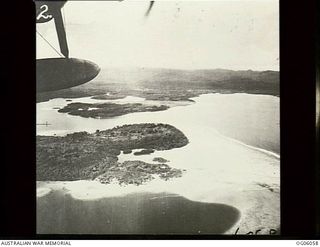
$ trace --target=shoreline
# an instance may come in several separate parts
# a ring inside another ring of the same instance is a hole
[[[280,98],[278,96],[263,94],[240,93],[218,93],[214,92],[214,93],[208,92],[210,93],[202,93],[195,97],[189,98],[194,101],[186,104],[179,104],[175,101],[172,102],[174,105],[163,111],[166,111],[173,107],[184,106],[188,106],[193,105],[198,103],[198,99],[203,96],[210,95],[235,95],[239,96],[252,95],[262,97],[273,97]],[[246,146],[259,151],[273,156],[280,159],[280,153],[273,151],[274,150],[259,147],[233,137],[233,135],[223,134],[213,126],[222,137],[228,138],[233,141],[238,143],[241,145],[246,145]],[[143,103],[148,102],[147,105],[152,104],[152,101],[146,100],[144,98],[128,95],[123,99],[115,100],[111,100],[93,99],[100,104],[104,102],[109,103],[126,104],[122,102],[125,98],[130,97],[141,99],[137,102]],[[86,97],[74,98],[73,97],[72,102],[75,102],[75,98],[80,101],[85,99],[85,101],[80,103],[87,103],[88,101],[94,103],[91,100],[93,96]],[[74,132],[66,132],[62,134],[58,134],[52,135],[53,134],[43,135],[35,135],[38,136],[61,136],[61,137],[65,136],[69,133],[75,133],[79,131]],[[66,107],[70,102],[67,101],[71,98],[56,98],[66,101]],[[86,131],[91,134],[95,132],[95,130],[90,131]],[[68,115],[70,113],[64,112],[59,113]],[[163,104],[164,101],[159,101],[159,105]],[[131,113],[126,113],[129,115],[137,113],[133,112]],[[70,115],[70,116],[84,118],[81,116],[75,116]],[[177,102],[185,103],[185,101],[179,101]],[[149,111],[141,112],[142,113],[146,113]],[[117,117],[121,117],[124,115],[116,116]],[[95,119],[98,120],[100,119]]]
[[[44,199],[52,193],[58,192],[70,196],[75,200],[79,200],[85,202],[97,202],[111,198],[122,198],[139,193],[165,193],[174,194],[175,196],[182,197],[194,202],[224,204],[232,206],[238,209],[240,213],[240,218],[227,230],[222,234],[234,234],[239,227],[238,235],[245,234],[250,231],[254,231],[261,229],[260,234],[268,234],[269,229],[279,229],[280,225],[280,217],[279,213],[280,205],[279,193],[269,191],[262,188],[258,190],[250,189],[250,185],[247,192],[240,189],[237,193],[232,196],[228,193],[222,197],[219,196],[211,198],[208,193],[190,193],[176,193],[179,191],[172,191],[164,188],[170,187],[170,184],[156,188],[155,187],[159,181],[154,181],[153,185],[151,184],[142,187],[138,186],[130,186],[123,187],[116,184],[103,185],[98,183],[95,181],[77,181],[71,182],[58,181],[54,182],[42,182],[40,186],[37,182],[37,187],[40,187],[47,192],[37,196],[37,201]],[[246,203],[249,199],[250,203]],[[205,194],[209,196],[204,197]]]
[[[177,194],[193,201],[213,203],[222,203],[233,206],[239,209],[241,213],[240,219],[224,234],[234,234],[237,228],[241,228],[238,234],[255,230],[260,227],[271,228],[278,228],[280,224],[280,197],[279,192],[280,188],[279,173],[280,169],[278,156],[266,150],[252,146],[222,134],[214,127],[205,125],[195,129],[189,128],[198,125],[202,121],[189,113],[203,106],[196,107],[198,100],[184,109],[183,116],[192,116],[191,121],[181,121],[175,126],[171,120],[167,123],[177,128],[189,139],[190,143],[182,148],[166,151],[161,155],[155,151],[154,155],[170,160],[169,165],[177,169],[187,168],[187,173],[181,177],[166,181],[157,178],[145,184],[137,186],[133,185],[122,186],[114,183],[105,185],[95,181],[82,180],[72,181],[37,181],[37,200],[42,198],[54,191],[61,191],[78,200],[98,200],[115,196],[122,196],[132,193],[144,192],[157,193],[167,192]],[[149,118],[153,121],[164,118],[164,116],[177,116],[180,111],[175,107],[157,114],[158,118]],[[133,122],[140,122],[139,114],[132,114]],[[193,159],[187,158],[191,151],[197,154]],[[275,97],[267,94],[260,97]],[[200,142],[202,147],[194,146]],[[189,134],[193,132],[190,140]],[[147,117],[155,115],[147,114]],[[186,186],[190,187],[186,191]]]
[[[250,145],[238,140],[231,137],[226,136],[222,134],[217,131],[218,134],[222,137],[229,140],[244,146],[249,148],[263,153],[271,156],[278,159],[279,161],[280,159],[280,154],[277,153],[272,151]]]
[[[109,183],[115,180],[120,183],[129,184],[133,183],[139,185],[153,179],[155,175],[165,180],[172,178],[182,176],[182,170],[176,169],[160,162],[156,164],[149,164],[138,160],[130,161],[118,162],[118,157],[122,151],[131,150],[140,148],[153,150],[169,150],[179,148],[188,144],[189,140],[179,129],[167,124],[132,124],[119,126],[111,129],[98,131],[92,134],[85,132],[81,132],[70,134],[64,137],[52,137],[37,136],[37,179],[43,181],[52,180],[54,181],[59,180],[70,181],[88,179],[97,179],[102,183]]]

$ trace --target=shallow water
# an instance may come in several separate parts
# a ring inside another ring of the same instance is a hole
[[[53,192],[44,197],[38,198],[37,207],[37,225],[38,233],[75,234],[166,234],[216,234],[223,233],[231,227],[238,220],[240,213],[236,208],[224,204],[195,202],[178,195],[162,193],[136,193],[123,196],[87,201],[73,199],[72,197],[61,192]]]
[[[111,207],[106,201],[112,198],[124,198],[133,193],[166,193],[178,195],[184,198],[181,202],[186,203],[185,198],[194,202],[213,204],[214,211],[220,212],[220,216],[214,222],[219,226],[202,227],[211,233],[227,230],[232,224],[221,226],[219,222],[229,218],[222,213],[230,210],[225,208],[221,211],[217,204],[230,205],[238,209],[245,218],[247,227],[258,227],[262,224],[272,227],[278,227],[280,223],[279,209],[280,205],[279,194],[273,193],[257,184],[266,184],[279,191],[280,179],[279,155],[267,151],[279,152],[279,98],[265,95],[235,94],[224,95],[220,94],[208,94],[193,98],[196,103],[185,105],[177,105],[165,111],[134,113],[109,119],[95,119],[79,117],[57,112],[53,107],[64,107],[68,102],[64,99],[56,99],[37,104],[37,122],[47,122],[53,125],[45,126],[37,126],[37,135],[62,135],[77,131],[93,132],[97,129],[102,130],[125,124],[144,123],[164,123],[173,125],[184,133],[189,140],[189,144],[183,147],[170,150],[158,151],[148,155],[136,156],[133,153],[119,156],[119,161],[132,160],[141,160],[152,164],[153,157],[161,157],[169,160],[168,165],[172,167],[186,170],[182,177],[164,181],[156,178],[150,182],[140,186],[120,186],[116,184],[101,184],[95,181],[51,182],[38,183],[38,209],[39,213],[38,224],[38,231],[56,233],[60,231],[67,231],[90,233],[89,225],[75,226],[68,215],[73,215],[74,221],[80,223],[85,219],[94,219],[102,207]],[[100,226],[101,232],[90,223],[93,231],[102,233],[130,231],[120,224],[129,224],[122,218],[117,229],[113,230],[108,226]],[[190,227],[185,231],[190,231],[197,221],[187,221],[185,227]],[[127,103],[135,101],[146,102],[141,99],[133,99],[127,97],[121,101]],[[85,98],[73,99],[73,102],[84,102],[93,100]],[[177,227],[170,229],[170,233],[176,233],[182,226],[172,224]],[[130,209],[135,216],[145,217],[141,211],[134,213],[136,209]],[[142,197],[138,196],[139,205],[148,205]],[[75,212],[77,204],[81,205],[83,212]],[[179,203],[173,203],[171,208],[184,206]],[[45,221],[49,219],[55,223],[49,226]],[[138,227],[135,231],[149,231]],[[203,212],[191,212],[197,216]],[[51,219],[52,215],[56,215],[57,219]],[[156,210],[160,210],[157,206],[153,206]],[[133,218],[127,215],[128,220]]]

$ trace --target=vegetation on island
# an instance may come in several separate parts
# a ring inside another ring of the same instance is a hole
[[[165,163],[169,162],[169,160],[167,160],[161,157],[156,157],[152,159],[154,160],[152,161],[156,162]]]
[[[58,110],[58,112],[63,113],[67,113],[71,115],[79,116],[87,118],[91,117],[92,118],[99,118],[103,119],[108,118],[124,115],[129,113],[138,112],[150,112],[167,110],[170,107],[163,105],[158,106],[152,105],[146,105],[139,103],[115,104],[117,103],[95,103],[97,104],[85,103],[75,102],[69,104],[61,109]]]
[[[144,150],[134,152],[134,155],[137,155],[135,156],[140,155],[144,155],[154,153],[154,150],[152,149],[142,149]]]
[[[149,164],[145,162],[141,161],[126,161],[122,163],[118,163],[115,165],[110,167],[107,172],[99,176],[94,180],[96,180],[102,183],[108,184],[113,182],[117,182],[121,185],[125,185],[130,184],[140,185],[153,179],[154,179],[153,175],[158,175],[161,179],[166,180],[176,177],[181,177],[183,172],[179,169],[172,168],[165,164]]]
[[[164,164],[151,164],[127,161],[119,164],[117,156],[123,151],[138,149],[167,150],[184,146],[188,144],[188,139],[181,131],[170,125],[164,124],[139,124],[125,125],[102,131],[97,131],[91,134],[84,132],[73,133],[62,137],[54,136],[37,136],[37,181],[66,181],[86,179],[97,179],[107,183],[115,178],[119,183],[124,184],[129,183],[140,184],[146,181],[153,179],[156,174],[163,179],[167,179],[181,175],[181,171],[170,167]]]

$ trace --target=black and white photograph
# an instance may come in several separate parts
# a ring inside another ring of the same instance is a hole
[[[280,111],[279,0],[143,1],[36,1],[36,188],[36,234],[157,235],[281,235],[280,212]]]

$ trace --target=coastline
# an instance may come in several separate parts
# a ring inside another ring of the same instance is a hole
[[[162,112],[145,114],[153,122],[158,122],[162,119],[173,119],[169,116],[177,116],[180,109],[184,109],[184,116],[188,117],[190,121],[180,121],[176,126],[174,121],[168,122],[180,130],[189,138],[191,133],[190,143],[184,147],[163,152],[159,151],[144,157],[162,157],[169,161],[170,166],[179,169],[184,169],[188,170],[182,177],[167,181],[163,181],[157,178],[143,185],[138,186],[132,185],[123,186],[111,183],[107,185],[101,184],[96,181],[86,181],[80,180],[72,182],[61,181],[49,182],[37,182],[37,187],[40,191],[37,198],[41,200],[52,191],[61,191],[78,200],[98,200],[115,196],[119,197],[134,193],[144,192],[157,193],[167,192],[176,194],[193,201],[216,203],[223,203],[236,207],[241,213],[241,218],[225,234],[233,234],[239,226],[239,235],[261,227],[265,228],[260,234],[266,234],[269,228],[279,228],[280,222],[280,203],[279,188],[280,184],[279,175],[280,171],[279,156],[267,150],[252,146],[222,134],[213,127],[205,126],[195,129],[191,126],[201,126],[201,118],[208,116],[202,114],[194,115],[190,112],[197,112],[197,103],[200,96],[193,98],[196,102],[184,107],[173,107]],[[141,122],[141,113],[130,114],[131,123]],[[258,182],[271,186],[273,192],[261,186]],[[197,153],[197,157],[185,156],[190,152]],[[203,150],[192,144],[201,143]],[[127,117],[119,117],[123,122],[127,122]],[[225,155],[230,152],[236,159]],[[186,191],[186,186],[193,186]],[[221,163],[220,167],[215,165]],[[246,93],[239,96],[246,96]],[[192,160],[193,164],[188,165]]]
[[[271,156],[276,158],[280,160],[280,154],[264,149],[260,148],[250,145],[249,145],[245,143],[230,137],[222,135],[221,133],[217,132],[218,133],[224,138],[228,139],[234,142],[247,147],[252,149],[263,153]]]
[[[170,107],[163,112],[171,111],[174,108],[182,106],[192,106],[198,104],[201,99],[207,96],[230,96],[241,97],[252,96],[258,98],[269,98],[279,102],[279,97],[277,96],[260,94],[240,93],[205,93],[198,96],[190,98],[193,102],[177,101],[154,101],[146,100],[140,97],[130,96],[116,100],[93,100],[92,97],[85,97],[72,99],[72,103],[77,101],[85,103],[111,103],[122,104],[139,102],[148,105],[166,105]],[[245,135],[244,138],[238,136],[239,132],[235,132],[225,129],[225,126],[214,126],[218,123],[211,123],[212,127],[219,131],[222,135],[258,149],[265,150],[272,153],[269,155],[278,154],[280,153],[279,135],[280,137],[279,127],[273,127],[271,131],[277,131],[278,139],[271,147],[255,145],[255,140],[246,140],[251,136]],[[80,128],[69,131],[48,131],[46,126],[37,126],[37,130],[40,130],[40,135],[59,136],[64,136],[70,133],[82,131],[84,130]],[[148,112],[137,113],[129,113],[127,118],[123,115],[117,117],[125,121],[119,121],[119,124],[131,123],[130,119]],[[58,104],[60,109],[68,104],[70,99],[68,98],[59,98],[55,100],[58,102],[52,105]],[[62,122],[65,122],[62,116],[67,113],[58,114],[57,110],[49,112]],[[74,121],[81,120],[85,120],[80,116],[74,116],[68,115],[68,120],[70,121],[74,119]],[[107,129],[97,126],[99,127],[86,130],[89,133],[94,133],[98,129]],[[108,122],[104,125],[108,128],[114,128],[116,125]],[[84,124],[86,129],[94,122],[87,120],[88,124]],[[42,120],[41,118],[36,122],[46,122],[45,117]],[[230,116],[228,121],[227,119],[220,122],[230,123]],[[279,111],[274,114],[279,118]],[[243,121],[246,119],[236,119],[239,121]],[[113,118],[109,118],[112,123]],[[47,103],[45,101],[39,104]],[[217,110],[213,108],[212,111]],[[220,112],[217,113],[221,116]],[[133,122],[137,122],[134,119]],[[162,118],[167,120],[165,117]],[[210,114],[215,114],[214,112]]]
[[[37,188],[44,188],[48,191],[59,191],[69,195],[76,200],[93,201],[114,197],[123,197],[130,194],[137,193],[160,193],[164,192],[177,194],[190,200],[209,203],[221,203],[235,207],[241,212],[241,218],[224,234],[234,234],[237,228],[240,228],[239,234],[263,228],[262,234],[268,234],[269,229],[279,228],[280,223],[279,210],[280,206],[279,181],[278,177],[280,170],[277,159],[255,151],[243,146],[238,146],[241,150],[245,149],[248,154],[243,154],[243,158],[248,156],[255,160],[260,160],[261,165],[255,161],[248,165],[245,160],[226,164],[232,164],[232,167],[223,167],[219,168],[209,164],[204,166],[195,166],[194,169],[187,168],[187,173],[182,177],[167,181],[164,181],[157,178],[143,185],[138,186],[132,185],[122,186],[116,183],[105,185],[95,181],[79,181],[69,182],[65,181],[47,182],[37,182]],[[268,189],[261,186],[258,182],[266,183],[273,188],[273,192]],[[170,163],[178,168],[185,163],[182,159],[180,166],[171,158]],[[188,149],[188,145],[183,148],[176,149],[175,151],[184,151],[182,149]],[[232,175],[237,173],[237,179]],[[171,156],[180,155],[176,153]],[[41,194],[37,199],[41,199]],[[196,179],[201,177],[201,180]],[[42,194],[43,198],[46,196]]]

